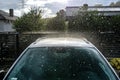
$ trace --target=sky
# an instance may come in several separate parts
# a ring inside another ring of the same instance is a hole
[[[0,0],[0,10],[4,10],[4,11],[8,12],[10,8],[14,9],[14,15],[19,16],[20,16],[24,13],[27,13],[30,9],[30,8],[35,6],[37,7],[41,7],[39,8],[43,9],[43,13],[42,16],[46,18],[47,17],[54,17],[59,10],[64,9],[65,11],[66,6],[82,6],[82,5],[87,3],[89,6],[93,6],[97,4],[102,4],[104,6],[108,6],[111,2],[115,2],[120,1],[120,0]],[[24,6],[22,6],[22,2],[24,1]]]

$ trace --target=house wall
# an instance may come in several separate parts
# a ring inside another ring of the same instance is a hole
[[[7,21],[0,21],[0,32],[13,32],[15,30],[11,27],[13,26],[11,22]]]
[[[107,16],[120,15],[120,8],[99,8],[91,7],[93,8],[90,7],[89,9],[89,6],[87,11],[93,11],[97,10],[99,13],[100,14],[105,14],[103,15]],[[80,11],[80,12],[84,12],[82,8],[83,7],[66,7],[66,15],[67,17],[74,16]]]
[[[80,9],[79,7],[66,7],[66,16],[73,16],[77,14]]]
[[[113,12],[109,11],[107,12],[101,11],[103,12],[99,12],[99,15],[104,14],[104,16],[111,16],[120,15],[120,11],[116,11],[115,13],[115,11]]]

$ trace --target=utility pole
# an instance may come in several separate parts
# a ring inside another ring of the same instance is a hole
[[[24,14],[25,2],[26,1],[22,0],[21,3],[22,4],[21,11],[21,15],[23,15]]]
[[[24,8],[25,2],[26,1],[22,0],[22,10]]]

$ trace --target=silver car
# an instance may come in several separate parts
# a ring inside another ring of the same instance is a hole
[[[70,38],[68,37],[64,38],[60,37],[62,38],[49,38],[39,39],[34,42],[24,50],[24,51],[16,61],[10,69],[6,75],[3,80],[119,80],[119,78],[112,67],[110,65],[105,58],[95,46],[85,39],[83,38]]]

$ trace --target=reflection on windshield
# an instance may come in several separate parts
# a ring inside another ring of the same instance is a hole
[[[28,49],[21,59],[14,68],[12,72],[9,75],[7,79],[8,80],[116,80],[113,73],[111,71],[104,61],[103,63],[103,61],[97,51],[96,51],[92,48],[86,48],[62,47],[45,47],[41,48],[32,48]]]

